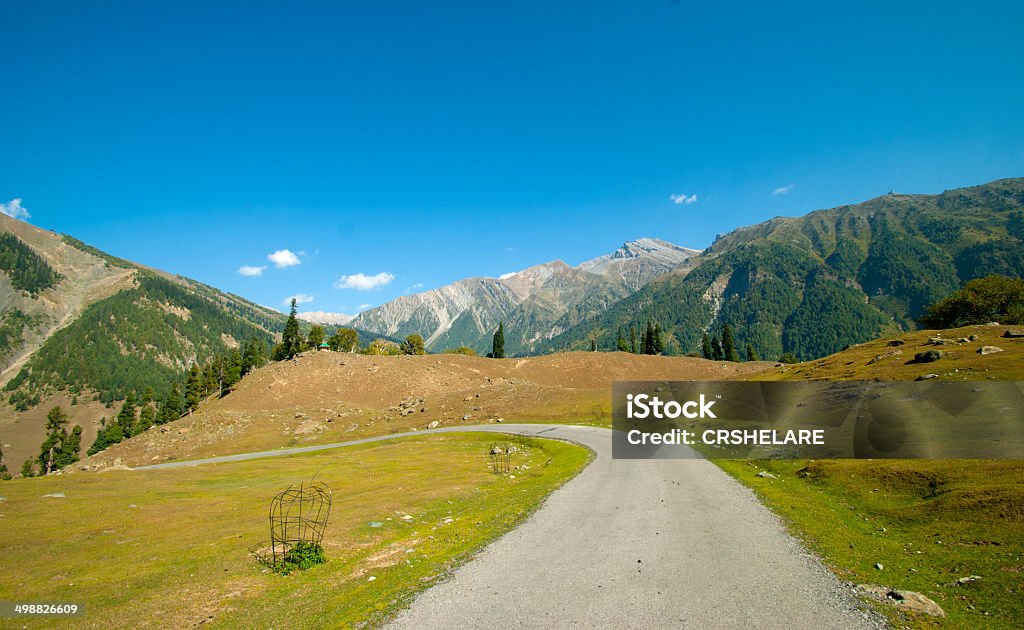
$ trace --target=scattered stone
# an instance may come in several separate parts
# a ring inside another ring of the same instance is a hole
[[[955,343],[954,341],[945,339],[941,337],[935,336],[937,337],[930,337],[924,345],[946,345],[950,344]]]
[[[6,502],[6,497],[4,496],[0,496],[0,503],[2,503]]]
[[[967,339],[972,342],[977,340],[979,338],[978,335],[974,334],[970,334]]]
[[[946,617],[945,613],[939,605],[924,595],[913,591],[897,590],[883,586],[868,584],[860,584],[855,588],[861,593],[872,597],[877,600],[885,602],[896,607],[939,617]]]
[[[1002,336],[1005,338],[1024,338],[1024,330],[1014,329],[1006,330]]]
[[[915,354],[914,361],[916,363],[927,363],[936,361],[943,357],[943,353],[936,350],[929,350],[927,351]]]
[[[884,565],[883,565],[880,563],[875,563],[874,567],[875,569],[880,571],[884,569]]]
[[[139,507],[135,504],[131,504],[127,507],[130,509],[136,509]]]
[[[756,477],[772,479],[777,479],[777,477],[771,473],[770,473],[766,471],[760,471],[755,475]]]
[[[188,434],[190,430],[189,427],[181,427],[183,428],[179,428],[177,432],[179,435],[183,435]]]
[[[427,429],[434,429],[438,427],[439,426],[439,422],[438,420],[434,420],[427,425]]]
[[[494,421],[501,424],[504,420],[504,418],[498,418]]]
[[[502,447],[496,446],[491,449],[489,454],[494,455],[498,455],[503,453]]]
[[[977,582],[981,580],[981,576],[973,575],[969,575],[971,576],[962,577],[956,580],[953,585],[956,586],[963,586]]]
[[[930,373],[928,374],[924,374],[919,376],[914,380],[919,381],[929,380],[931,379],[938,378],[939,375],[934,373]]]
[[[376,576],[370,576],[367,581],[370,582],[374,581],[377,579]]]
[[[42,498],[66,498],[66,494],[63,492],[57,492],[55,493],[51,493],[43,495]]]
[[[462,416],[462,420],[465,421],[467,421],[471,419],[472,417],[472,415],[470,414],[466,414]]]
[[[1003,349],[998,347],[989,345],[986,345],[981,347],[976,351],[983,356],[986,355],[992,354],[1004,351]]]
[[[887,342],[887,346],[893,347],[905,345],[905,341],[901,339],[894,339]]]
[[[409,521],[413,519],[414,518],[410,515],[406,514],[401,517],[402,520]]]
[[[902,350],[896,349],[895,350],[891,350],[881,354],[877,355],[867,362],[867,366],[890,357],[902,355]]]
[[[383,522],[375,521],[368,523],[369,527],[374,528],[378,528],[383,526]]]

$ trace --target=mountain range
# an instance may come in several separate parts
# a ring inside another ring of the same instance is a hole
[[[790,352],[807,361],[886,334],[913,328],[924,308],[973,278],[993,273],[1024,277],[1024,179],[1017,178],[931,195],[888,194],[862,203],[817,211],[798,218],[777,218],[723,235],[702,252],[649,237],[628,242],[613,252],[573,266],[558,259],[497,278],[477,277],[396,299],[353,317],[327,313],[305,313],[308,321],[355,327],[363,344],[378,336],[398,340],[413,333],[422,335],[432,352],[462,346],[486,353],[499,322],[504,322],[506,354],[513,356],[582,349],[615,350],[617,338],[654,322],[663,329],[666,354],[689,354],[699,351],[704,333],[716,335],[729,323],[739,348],[770,360]],[[186,368],[256,337],[272,343],[284,326],[285,315],[199,282],[112,256],[67,235],[56,234],[0,214],[0,382],[5,392],[0,409],[0,435],[8,465],[15,467],[43,441],[46,410],[59,403],[84,430],[83,446],[91,444],[102,416],[110,417],[130,391],[163,396],[174,383],[182,384]]]
[[[699,350],[703,333],[717,334],[725,323],[732,327],[738,348],[749,346],[758,356],[773,359],[788,351],[802,360],[814,359],[885,334],[916,328],[915,320],[928,305],[944,297],[968,280],[994,273],[1024,278],[1024,179],[1018,177],[932,195],[891,193],[862,203],[816,211],[802,217],[774,219],[721,236],[707,251],[654,280],[613,306],[536,346],[536,352],[589,348],[595,338],[600,349],[612,349],[619,331],[642,326],[649,320],[657,322],[667,331],[667,351],[689,353]]]
[[[698,251],[651,238],[642,238],[625,244],[614,252],[573,266],[558,259],[497,278],[481,277],[469,278],[435,289],[399,298],[361,313],[352,320],[352,325],[370,332],[397,337],[418,333],[425,338],[427,348],[433,350],[465,346],[482,353],[490,349],[492,337],[500,322],[504,322],[506,351],[510,354],[532,354],[538,345],[604,311],[661,275],[686,264]]]

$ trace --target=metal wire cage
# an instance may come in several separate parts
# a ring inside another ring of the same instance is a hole
[[[271,538],[269,544],[258,544],[250,550],[261,563],[276,569],[285,561],[288,551],[298,543],[308,543],[321,544],[331,510],[332,497],[330,488],[323,483],[315,482],[290,486],[272,499],[269,511]]]
[[[511,455],[513,450],[512,445],[506,442],[496,442],[491,444],[489,450],[490,464],[492,472],[496,474],[506,474],[510,472],[511,468]]]

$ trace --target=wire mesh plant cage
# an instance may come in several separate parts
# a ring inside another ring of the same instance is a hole
[[[511,469],[511,457],[513,450],[512,445],[507,442],[495,442],[490,445],[489,452],[491,471],[495,474],[508,474]]]
[[[269,511],[271,537],[269,543],[260,543],[250,550],[260,563],[274,569],[280,568],[286,561],[289,550],[302,543],[321,545],[331,510],[332,498],[330,488],[320,481],[290,486],[272,499]]]

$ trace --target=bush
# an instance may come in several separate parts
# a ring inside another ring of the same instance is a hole
[[[444,349],[444,354],[457,354],[469,356],[478,356],[477,352],[471,348],[463,345],[455,348]]]
[[[284,556],[282,561],[274,570],[283,575],[288,575],[291,571],[305,570],[317,565],[326,563],[326,558],[322,546],[318,543],[307,541],[299,541],[290,547]]]

